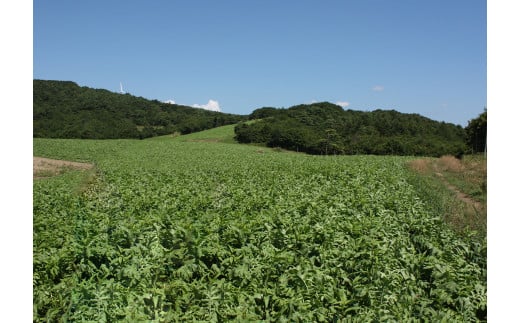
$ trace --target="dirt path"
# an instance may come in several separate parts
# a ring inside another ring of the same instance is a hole
[[[68,161],[62,160],[58,160],[40,157],[33,157],[33,179],[37,179],[46,178],[58,175],[63,173],[69,170],[87,170],[92,168],[94,164]]]
[[[436,171],[435,175],[440,178],[442,182],[446,185],[446,187],[456,194],[457,199],[458,199],[464,202],[469,205],[474,207],[479,210],[482,210],[483,207],[481,203],[473,199],[469,196],[459,190],[453,185],[449,183],[443,175],[442,173]]]
[[[450,199],[442,203],[444,210],[443,218],[449,224],[457,231],[464,232],[468,229],[476,232],[481,236],[485,237],[487,230],[487,206],[485,201],[486,193],[486,160],[475,156],[470,156],[466,159],[460,160],[452,156],[443,156],[439,158],[424,158],[412,160],[408,163],[408,167],[422,176],[428,177],[452,192],[454,196],[453,200]],[[450,183],[451,179],[459,181],[464,188],[469,191],[473,190],[478,197],[483,197],[483,201],[477,200],[460,189],[456,186]]]

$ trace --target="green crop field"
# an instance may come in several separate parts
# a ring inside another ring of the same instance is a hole
[[[34,139],[34,156],[94,163],[94,170],[70,171],[55,177],[33,181],[33,317],[35,322],[59,321],[124,322],[260,321],[271,322],[428,322],[471,322],[485,319],[487,306],[486,261],[486,243],[457,233],[446,225],[424,192],[405,165],[411,158],[364,156],[318,156],[281,152],[262,147],[233,144],[231,125],[201,133],[176,137],[168,136],[147,140],[82,140]]]

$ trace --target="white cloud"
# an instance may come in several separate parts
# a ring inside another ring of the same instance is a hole
[[[378,92],[380,92],[384,90],[384,87],[380,85],[377,85],[373,87],[372,90]]]
[[[164,101],[164,103],[172,104],[176,104],[176,103],[173,99],[169,99],[169,100]]]
[[[207,110],[221,112],[221,109],[219,105],[218,101],[210,99],[207,104],[200,105],[198,104],[193,104],[192,106],[196,108],[201,108]]]
[[[350,103],[346,101],[339,101],[334,104],[341,106],[343,108],[345,108],[350,105]]]

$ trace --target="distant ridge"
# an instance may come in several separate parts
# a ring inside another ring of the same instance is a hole
[[[464,142],[465,131],[462,127],[453,124],[431,120],[418,114],[407,114],[392,110],[377,110],[369,112],[345,110],[340,106],[327,102],[297,105],[286,109],[279,109],[268,107],[254,110],[249,119],[257,121],[250,123],[240,123],[235,128],[235,138],[242,143],[255,143],[313,154],[359,154],[440,156],[446,154],[460,156],[467,149]]]
[[[185,134],[239,122],[245,120],[248,116],[243,116],[210,111],[202,109],[150,100],[123,92],[121,82],[119,94],[107,90],[82,87],[71,81],[43,80],[33,80],[33,137],[61,138],[108,139],[123,138],[146,138],[178,132]]]

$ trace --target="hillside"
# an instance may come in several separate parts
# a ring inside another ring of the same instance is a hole
[[[442,156],[446,154],[461,155],[466,148],[464,143],[465,133],[464,129],[460,126],[448,123],[435,121],[419,115],[401,113],[394,110],[387,111],[379,110],[368,112],[349,110],[344,110],[339,106],[326,102],[307,105],[299,105],[284,109],[279,109],[267,107],[255,110],[249,117],[256,122],[241,123],[235,127],[236,139],[242,143],[253,143],[264,144],[270,147],[277,147],[314,154],[358,154]]]
[[[127,94],[120,94],[101,89],[94,89],[87,87],[81,87],[70,81],[33,80],[33,137],[50,138],[72,138],[95,139],[126,138],[145,138],[177,132],[185,134],[230,124],[236,123],[247,118],[242,116],[204,110],[180,105],[164,103]]]

